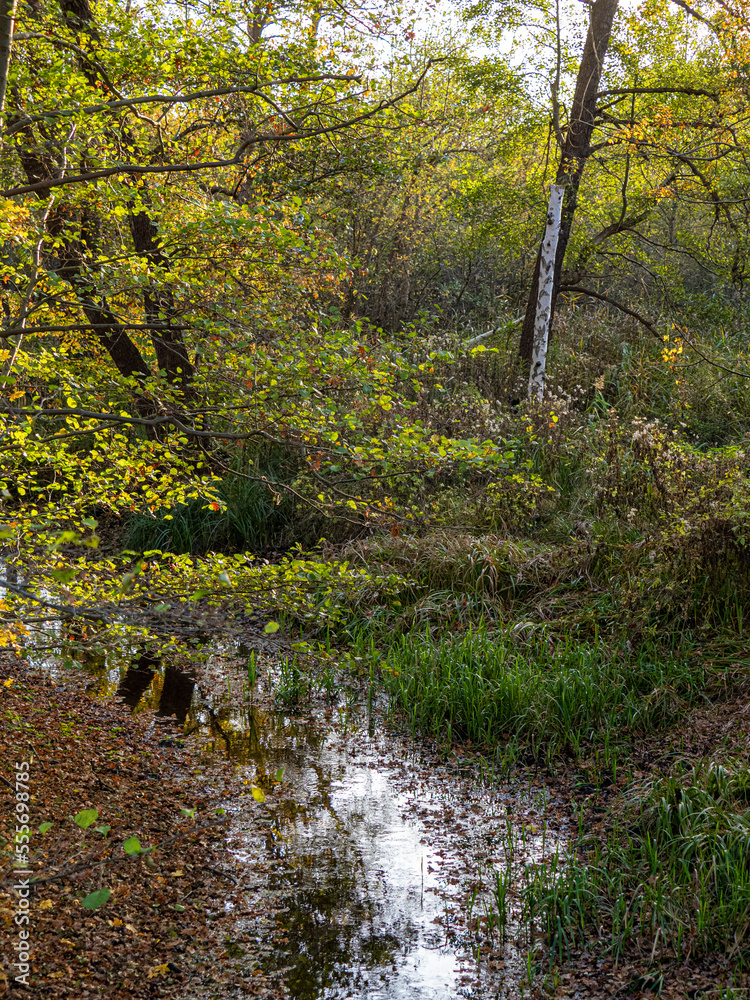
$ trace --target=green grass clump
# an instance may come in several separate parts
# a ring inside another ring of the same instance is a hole
[[[161,512],[156,516],[134,515],[128,523],[123,543],[124,548],[136,551],[155,549],[181,554],[203,555],[209,552],[261,551],[286,545],[294,528],[295,514],[294,505],[287,496],[274,493],[265,482],[247,479],[228,473],[216,491],[224,505],[217,512],[201,497]]]
[[[523,890],[525,920],[537,920],[552,950],[562,959],[572,945],[583,946],[589,939],[598,939],[617,960],[633,945],[650,956],[651,963],[664,957],[672,960],[712,953],[727,955],[737,969],[746,968],[750,957],[750,771],[744,761],[730,760],[721,765],[706,761],[686,771],[642,785],[632,797],[626,816],[628,827],[615,827],[605,844],[593,842],[574,858],[531,868]]]
[[[650,729],[668,722],[706,685],[707,669],[700,660],[691,661],[681,653],[669,654],[647,646],[632,654],[598,640],[580,643],[571,638],[553,645],[545,635],[522,639],[523,632],[508,630],[489,631],[481,628],[436,642],[428,632],[403,635],[390,648],[383,666],[384,683],[395,704],[409,719],[414,729],[449,740],[455,737],[493,748],[510,735],[529,742],[549,760],[564,747],[577,754],[582,743],[627,730]]]

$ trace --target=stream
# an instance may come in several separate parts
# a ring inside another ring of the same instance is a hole
[[[531,944],[510,920],[504,932],[496,925],[493,880],[499,871],[515,882],[526,867],[563,852],[568,838],[567,813],[542,784],[519,786],[498,780],[471,756],[447,759],[389,726],[382,713],[351,697],[310,701],[295,709],[275,707],[273,693],[279,682],[278,655],[268,655],[254,692],[249,692],[237,667],[237,647],[218,648],[194,674],[145,654],[108,653],[86,658],[81,665],[90,677],[89,690],[95,697],[118,697],[134,712],[146,712],[165,745],[190,745],[196,782],[210,789],[229,817],[229,862],[236,883],[228,887],[225,904],[254,975],[281,986],[281,995],[298,1000],[336,1000],[353,997],[375,1000],[438,1000],[519,997]],[[67,663],[48,657],[37,661],[64,684]],[[253,786],[266,796],[260,803],[252,793]]]

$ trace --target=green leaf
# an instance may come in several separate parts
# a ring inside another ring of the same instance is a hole
[[[280,628],[279,623],[273,621],[266,624],[264,631],[267,634],[273,634],[277,632]]]
[[[74,821],[81,829],[86,829],[94,823],[98,817],[98,809],[88,809],[80,812],[74,817]]]
[[[284,770],[285,770],[284,766],[280,766],[276,771],[275,780],[280,784],[283,780]]]
[[[125,853],[132,856],[141,853],[141,845],[138,837],[132,836],[124,841],[123,846]]]
[[[40,824],[38,828],[39,833],[44,834],[53,826],[53,822],[45,822]]]
[[[53,570],[50,572],[50,576],[54,579],[64,584],[66,584],[77,575],[76,569],[68,568]]]
[[[181,807],[180,810],[183,816],[190,818],[194,818],[196,811],[195,807],[191,808]]]
[[[181,913],[185,911],[186,907],[180,904],[175,904],[174,909],[176,912]]]
[[[91,893],[81,901],[81,905],[85,908],[92,910],[96,909],[106,903],[110,897],[111,893],[111,888],[105,887]]]
[[[95,827],[95,831],[104,835],[106,835],[112,828],[108,825],[105,824]]]

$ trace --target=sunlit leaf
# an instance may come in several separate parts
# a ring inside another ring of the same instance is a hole
[[[138,836],[131,836],[123,842],[123,849],[127,855],[136,855],[141,853],[141,845]]]
[[[111,889],[106,887],[89,894],[80,902],[84,908],[92,910],[96,909],[108,901],[111,895]]]
[[[80,812],[74,817],[74,822],[83,829],[86,829],[94,823],[98,817],[98,810],[94,809],[88,809]]]

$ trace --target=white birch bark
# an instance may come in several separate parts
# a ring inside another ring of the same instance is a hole
[[[17,0],[0,0],[0,116],[4,109],[14,29],[14,21],[16,13]]]
[[[541,252],[540,266],[530,375],[528,387],[528,398],[541,401],[544,393],[546,369],[546,360],[554,283],[556,253],[561,220],[561,215],[564,185],[552,184],[550,188],[550,194],[545,234]]]

